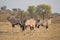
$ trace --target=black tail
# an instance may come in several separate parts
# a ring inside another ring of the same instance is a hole
[[[21,25],[20,23],[20,26],[22,29],[23,32],[25,29],[25,25]]]
[[[48,29],[48,26],[46,26],[46,29]]]

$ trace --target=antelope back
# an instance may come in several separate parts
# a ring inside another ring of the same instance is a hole
[[[25,24],[27,25],[34,26],[35,26],[36,22],[36,20],[32,18],[30,19],[28,19]]]

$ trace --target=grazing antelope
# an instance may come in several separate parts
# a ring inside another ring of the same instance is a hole
[[[29,26],[32,31],[34,29],[36,24],[36,20],[33,18],[29,19],[27,19],[25,23],[25,26],[28,27]]]

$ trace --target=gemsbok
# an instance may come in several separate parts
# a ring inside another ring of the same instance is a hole
[[[26,26],[24,25],[25,23],[21,21],[23,20],[17,19],[13,16],[8,16],[7,19],[12,25],[13,29],[15,26],[16,25],[20,25],[20,29],[21,27],[23,31],[26,29],[24,27]]]
[[[26,28],[27,27],[30,27],[30,30],[33,30],[34,29],[36,24],[36,20],[33,18],[29,19],[27,19],[25,23]]]
[[[36,24],[36,27],[39,28],[41,26],[45,26],[47,30],[48,28],[48,26],[52,24],[52,18],[54,17],[49,17],[48,19],[44,19],[43,21],[43,19],[39,19]]]

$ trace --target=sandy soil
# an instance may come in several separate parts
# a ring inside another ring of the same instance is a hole
[[[60,24],[56,24],[56,23],[49,26],[48,30],[45,29],[45,27],[41,27],[38,29],[39,28],[35,28],[35,30],[31,31],[31,29],[30,31],[28,27],[23,33],[20,27],[18,26],[20,25],[16,25],[15,28],[12,28],[11,24],[8,22],[0,22],[0,40],[60,40]],[[12,32],[12,30],[13,30],[13,31]]]

